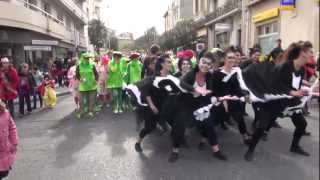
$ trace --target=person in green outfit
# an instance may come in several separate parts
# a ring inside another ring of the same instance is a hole
[[[141,76],[142,68],[143,64],[141,63],[139,59],[140,55],[139,53],[132,53],[129,58],[130,58],[130,61],[127,66],[127,70],[126,75],[128,79],[128,84],[133,84],[141,80]]]
[[[126,82],[128,84],[133,84],[141,80],[141,76],[142,70],[143,65],[139,59],[140,58],[140,54],[136,52],[133,52],[129,57],[130,61],[127,65],[125,76]],[[124,95],[124,103],[123,103],[125,110],[130,111],[131,111],[134,109],[129,97],[125,92]]]
[[[79,81],[80,103],[80,109],[77,115],[78,118],[82,118],[85,114],[87,112],[89,113],[87,114],[91,119],[94,115],[94,110],[96,101],[97,91],[97,86],[98,74],[96,68],[94,64],[90,63],[90,58],[94,57],[89,53],[83,53],[82,55],[81,53],[79,60],[79,64],[76,68],[76,77]]]
[[[112,109],[115,114],[124,112],[123,111],[123,92],[122,87],[123,87],[125,83],[124,78],[126,68],[126,64],[125,60],[122,59],[122,53],[120,52],[114,52],[113,55],[113,59],[109,62],[108,71],[109,73],[107,81],[109,91],[111,92],[112,98]]]

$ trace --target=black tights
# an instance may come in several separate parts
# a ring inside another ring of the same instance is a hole
[[[259,103],[258,105],[260,109],[259,114],[259,118],[258,122],[257,127],[254,132],[252,139],[252,141],[249,147],[249,151],[253,152],[254,151],[256,146],[263,134],[268,128],[276,119],[281,111],[279,111],[280,107],[276,105],[278,104],[271,102],[267,102],[269,103]],[[307,124],[307,123],[302,113],[295,113],[290,117],[295,127],[295,129],[291,146],[299,146],[299,143],[302,136],[305,131]]]
[[[206,121],[210,121],[210,119],[207,119],[205,122],[197,122],[197,127],[202,136],[203,137],[207,139],[211,146],[218,145],[218,142],[216,133],[214,128],[212,124],[211,126],[212,123],[206,122]]]
[[[243,116],[243,112],[241,108],[241,104],[238,102],[229,102],[228,104],[228,108],[229,112],[226,112],[223,106],[224,105],[220,105],[217,109],[216,111],[218,116],[220,120],[220,121],[224,121],[229,118],[231,117],[237,122],[239,131],[242,135],[247,133],[247,130],[245,122]]]

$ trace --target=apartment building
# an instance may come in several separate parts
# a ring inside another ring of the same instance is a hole
[[[0,0],[0,56],[11,56],[16,64],[23,62],[35,63],[39,63],[39,61],[47,61],[50,59],[69,57],[75,55],[75,53],[86,49],[86,41],[84,27],[87,22],[87,15],[83,10],[83,4],[86,0],[57,0],[53,1],[49,0]]]
[[[205,26],[207,27],[208,43],[208,48],[216,47],[225,48],[231,45],[240,46],[242,45],[242,27],[243,23],[242,14],[242,0],[208,0],[208,13],[205,18],[206,19]]]
[[[167,11],[166,11],[164,15],[165,23],[165,31],[168,31],[174,28],[176,24],[180,21],[187,20],[189,20],[193,18],[193,0],[173,0]]]

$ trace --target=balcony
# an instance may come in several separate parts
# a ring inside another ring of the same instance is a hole
[[[14,4],[9,2],[4,1],[0,1],[0,25],[11,27],[19,28],[37,32],[40,33],[45,34],[54,38],[60,39],[60,40],[70,44],[76,45],[76,37],[73,32],[75,30],[68,30],[64,23],[50,14],[46,12],[40,8],[29,3],[21,0],[19,5],[19,3]],[[81,39],[82,37],[79,37],[80,41],[86,41]],[[81,43],[78,45],[82,45]],[[84,46],[85,48],[85,43]]]
[[[73,0],[59,0],[56,2],[60,3],[69,10],[71,14],[72,14],[82,21],[83,23],[87,24],[88,20],[86,13],[82,10],[82,7]]]
[[[242,0],[229,0],[222,6],[217,8],[210,13],[206,15],[206,21],[209,22],[223,16],[228,14],[229,13],[237,11],[242,9]]]

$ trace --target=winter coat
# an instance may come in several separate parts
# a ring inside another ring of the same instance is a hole
[[[3,75],[0,76],[0,79],[1,83],[5,85],[5,88],[3,94],[3,100],[13,100],[17,98],[18,93],[17,93],[19,82],[19,77],[17,72],[15,68],[10,68],[9,70],[4,72]]]
[[[0,171],[6,171],[10,169],[10,168],[13,164],[16,158],[17,146],[18,142],[18,138],[16,126],[9,112],[7,110],[2,113],[0,113]]]

